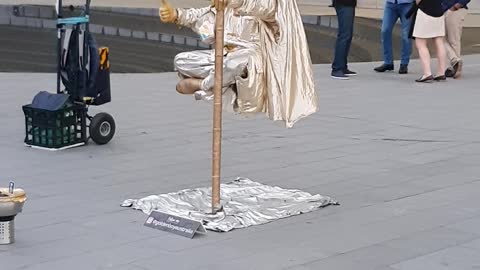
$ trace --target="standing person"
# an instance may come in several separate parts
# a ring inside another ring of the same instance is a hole
[[[411,9],[415,0],[386,0],[385,3],[384,13],[382,25],[381,35],[383,50],[383,57],[384,63],[380,66],[373,69],[378,72],[393,71],[394,69],[392,42],[392,35],[393,29],[399,18],[401,22],[402,34],[401,64],[399,70],[400,74],[408,74],[408,66],[412,49],[412,42],[408,35],[411,28],[411,18],[407,18],[407,14]]]
[[[445,16],[446,32],[446,36],[445,45],[448,58],[451,66],[446,70],[445,74],[447,77],[460,78],[462,70],[463,62],[461,58],[461,42],[463,26],[464,20],[467,14],[467,5],[471,0],[443,0],[442,3],[443,7],[446,12]]]
[[[338,30],[336,43],[335,48],[335,55],[334,60],[332,64],[332,68],[331,77],[337,79],[342,79],[344,80],[349,79],[349,76],[354,76],[358,73],[349,70],[348,67],[347,60],[349,53],[351,45],[353,34],[354,21],[355,13],[355,9],[357,4],[357,0],[333,0],[333,5],[336,11],[338,22]]]
[[[445,24],[444,11],[440,0],[416,0],[417,6],[414,18],[412,35],[415,39],[415,43],[419,53],[423,71],[423,76],[415,81],[418,82],[445,81],[446,79],[445,73],[446,63],[446,54],[444,42],[445,32]],[[430,62],[431,60],[427,42],[430,38],[434,41],[437,53],[438,66],[437,71],[435,78],[432,74]]]

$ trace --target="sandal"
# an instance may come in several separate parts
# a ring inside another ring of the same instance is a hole
[[[421,83],[432,82],[434,79],[432,75],[428,75],[430,76],[423,76],[420,78],[414,81]]]

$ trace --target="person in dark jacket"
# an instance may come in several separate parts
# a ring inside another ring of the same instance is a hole
[[[354,23],[355,13],[355,9],[357,4],[357,0],[333,0],[333,5],[336,11],[337,16],[338,20],[338,31],[335,49],[335,55],[334,60],[332,64],[332,68],[331,77],[337,79],[341,79],[345,80],[352,76],[356,75],[356,72],[350,71],[348,68],[347,60],[349,53],[351,45],[353,34]]]
[[[419,53],[423,71],[423,76],[415,81],[418,82],[445,81],[446,79],[445,73],[446,65],[446,52],[444,43],[445,31],[445,26],[444,11],[440,0],[416,0],[417,8],[416,13],[414,16],[413,31],[412,35],[415,39],[415,43]],[[430,62],[431,61],[430,54],[427,44],[428,39],[433,39],[436,48],[438,64],[437,73],[435,77],[432,74]]]
[[[448,58],[450,62],[451,67],[446,70],[445,74],[447,77],[460,78],[462,70],[463,62],[461,58],[461,42],[463,26],[464,20],[467,14],[467,5],[471,0],[442,0],[442,5],[445,12],[446,10],[445,16],[446,32],[446,36],[445,45]]]

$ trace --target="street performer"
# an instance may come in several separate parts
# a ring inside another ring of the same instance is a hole
[[[225,0],[224,70],[223,81],[223,96],[234,111],[242,114],[264,112],[270,119],[284,121],[288,128],[300,119],[317,111],[317,96],[315,90],[310,54],[302,21],[296,0]],[[198,99],[210,99],[213,94],[215,67],[214,69],[215,55],[214,50],[201,50],[181,53],[175,57],[174,66],[181,78],[176,88],[179,93],[193,95]],[[162,0],[162,5],[159,11],[160,18],[164,22],[190,28],[199,35],[204,43],[212,45],[215,41],[215,0],[208,7],[184,9],[172,7],[166,0]]]

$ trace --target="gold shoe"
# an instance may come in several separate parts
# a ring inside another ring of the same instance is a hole
[[[193,94],[197,91],[201,89],[201,84],[202,80],[201,79],[191,78],[185,78],[187,79],[183,79],[178,83],[176,88],[177,92],[181,93],[182,94]]]

